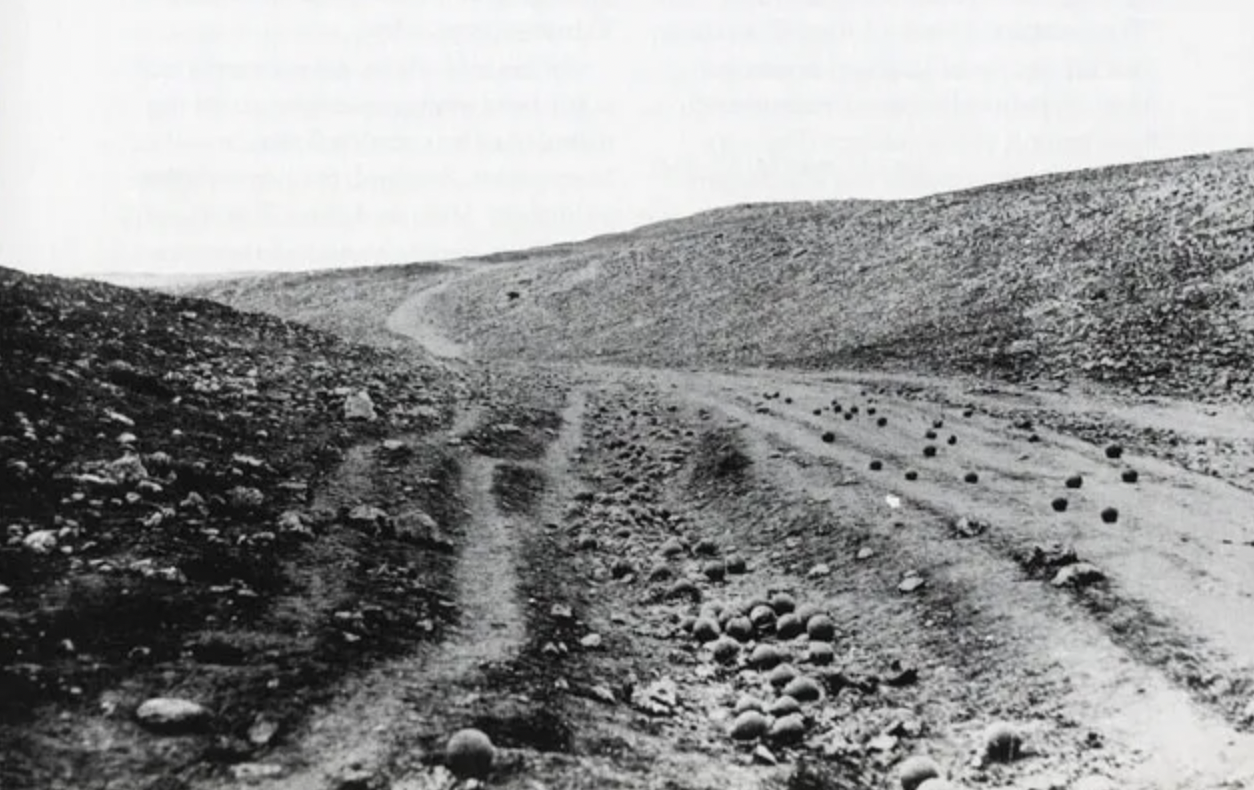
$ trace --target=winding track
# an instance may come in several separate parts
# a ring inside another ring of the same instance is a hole
[[[1013,642],[1022,663],[1007,674],[1053,673],[1071,689],[1061,703],[1077,718],[1112,734],[1111,747],[1136,756],[1126,778],[1138,787],[1254,786],[1254,741],[1245,725],[1246,702],[1254,692],[1254,619],[1247,616],[1254,596],[1254,493],[1149,456],[1107,460],[1099,447],[1063,434],[1038,429],[1041,441],[1031,443],[995,413],[1013,411],[1039,395],[1003,387],[1001,393],[981,393],[969,382],[926,377],[931,392],[922,397],[894,395],[895,377],[848,373],[812,374],[754,371],[712,374],[680,371],[578,366],[580,379],[652,388],[739,423],[758,449],[759,461],[781,485],[822,501],[835,495],[828,466],[799,463],[791,456],[825,460],[857,483],[855,494],[873,511],[890,492],[906,501],[905,514],[946,518],[970,514],[995,526],[979,540],[959,544],[927,530],[896,533],[897,551],[943,567],[946,577],[966,590],[989,615],[990,638]],[[1032,545],[1064,542],[1108,573],[1113,596],[1094,609],[1047,585],[1022,583],[1013,555]],[[423,314],[452,279],[419,293],[388,320],[389,327],[412,337],[437,355],[465,359],[470,351]],[[850,421],[811,412],[835,399],[852,404],[868,389],[878,391],[878,408],[891,419],[883,429],[863,417]],[[1089,395],[1053,398],[1050,408],[1124,418],[1127,405]],[[936,458],[922,458],[923,433],[938,418],[945,419]],[[796,405],[775,401],[762,413],[760,393],[785,389]],[[1102,524],[1096,511],[1111,504],[1123,514],[1116,524]],[[1086,477],[1081,491],[1063,490],[1062,478],[1077,471]],[[1072,501],[1067,514],[1053,513],[1049,499],[1065,492]],[[1122,484],[1118,474],[1129,465],[1142,472],[1137,485]],[[951,405],[969,401],[981,407],[969,420]],[[909,467],[921,472],[918,482],[907,483],[901,475]],[[1147,409],[1131,418],[1153,422],[1157,413]],[[867,470],[873,457],[886,463],[882,473]],[[964,483],[966,471],[979,472],[979,484]],[[961,438],[953,447],[942,443],[951,430]],[[837,434],[835,443],[819,440],[825,429]],[[1191,406],[1176,405],[1177,417]]]

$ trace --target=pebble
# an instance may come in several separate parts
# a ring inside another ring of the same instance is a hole
[[[830,575],[831,569],[827,563],[820,563],[810,569],[807,574],[808,578],[812,579],[824,577]]]
[[[26,548],[38,554],[46,554],[51,552],[57,547],[57,533],[53,530],[35,530],[26,535],[22,542]]]
[[[1051,581],[1051,585],[1057,587],[1082,587],[1102,581],[1106,578],[1105,574],[1095,566],[1086,562],[1077,562],[1065,566],[1058,570]]]
[[[230,771],[232,778],[239,782],[254,783],[279,777],[284,773],[284,768],[280,765],[250,762],[232,764]]]
[[[919,576],[909,576],[900,583],[897,588],[901,593],[910,593],[919,589],[925,585],[925,580]]]
[[[155,731],[172,732],[193,730],[206,724],[211,716],[208,709],[198,703],[186,699],[170,697],[158,697],[146,700],[136,710],[136,717],[140,724]]]
[[[584,648],[591,649],[599,648],[603,642],[602,636],[598,633],[590,633],[581,638],[580,643]]]

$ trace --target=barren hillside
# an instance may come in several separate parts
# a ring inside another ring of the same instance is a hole
[[[879,366],[986,373],[1015,379],[1080,377],[1134,387],[1138,392],[1248,398],[1254,390],[1254,150],[1228,152],[1045,176],[913,200],[764,204],[723,209],[578,243],[490,256],[430,305],[436,321],[480,358],[596,359],[668,365]],[[300,317],[293,303],[316,286],[334,300],[353,305],[366,283],[396,283],[404,269],[346,270],[327,279],[261,278],[197,291],[232,304]],[[396,304],[401,288],[389,287],[385,308]]]
[[[1254,786],[1254,522],[1254,429],[1249,332],[1254,315],[1254,152],[1243,151],[1040,178],[912,201],[739,206],[580,242],[475,259],[250,278],[194,288],[252,313],[199,299],[0,271],[0,785],[6,788],[402,790],[642,788],[759,789],[1229,790]]]

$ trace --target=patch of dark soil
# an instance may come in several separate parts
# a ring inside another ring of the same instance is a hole
[[[532,460],[540,458],[562,424],[560,414],[551,409],[520,406],[494,408],[481,423],[465,435],[464,441],[479,453],[488,457],[513,460]]]
[[[699,436],[691,457],[691,481],[697,486],[713,484],[735,484],[745,481],[747,471],[752,465],[752,460],[746,449],[742,438],[737,431],[729,428],[719,428],[704,432]]]
[[[546,483],[543,473],[534,468],[511,463],[500,463],[495,468],[493,473],[492,492],[503,512],[515,514],[532,514],[535,508],[545,491]]]
[[[837,754],[820,761],[803,757],[799,758],[792,770],[785,779],[773,785],[783,790],[857,790],[878,785],[876,777],[866,770],[864,761],[857,760],[847,755]]]
[[[526,748],[546,752],[570,752],[574,743],[573,730],[560,715],[548,707],[535,707],[512,715],[500,716],[488,716],[477,718],[472,726],[485,731],[496,745],[511,748]]]

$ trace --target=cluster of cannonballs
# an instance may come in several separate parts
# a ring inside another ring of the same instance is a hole
[[[753,598],[738,605],[706,604],[696,616],[690,615],[681,620],[681,628],[699,643],[709,646],[715,660],[726,665],[744,665],[761,673],[774,698],[769,702],[752,694],[744,694],[736,703],[729,735],[737,741],[754,741],[763,738],[781,744],[795,742],[805,734],[806,724],[801,712],[804,705],[819,701],[823,695],[821,683],[792,666],[794,651],[786,643],[804,636],[806,640],[796,646],[796,659],[813,666],[830,665],[836,657],[832,643],[836,635],[835,622],[817,607],[809,604],[799,606],[793,596],[785,592],[776,592],[768,597]]]

